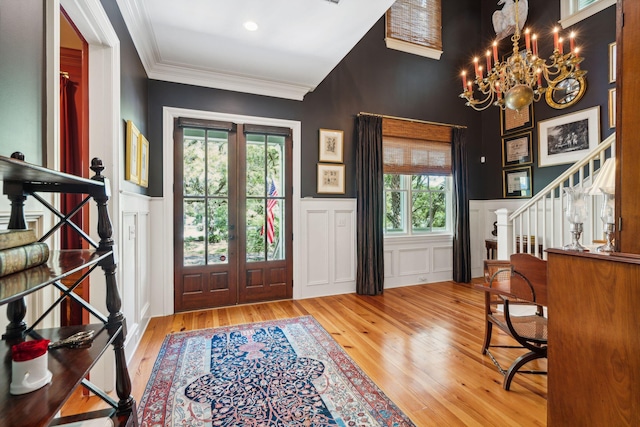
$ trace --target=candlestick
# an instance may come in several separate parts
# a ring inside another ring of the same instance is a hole
[[[553,30],[554,38],[554,50],[557,50],[558,48],[558,40],[559,36],[558,33],[558,29],[556,26]]]
[[[463,71],[461,74],[462,77],[463,91],[465,91],[467,87],[466,71]]]
[[[563,42],[564,42],[563,38],[559,38],[558,45],[558,49],[560,54],[563,54]]]
[[[530,48],[530,30],[527,28],[525,31],[525,38],[526,50],[528,51],[532,50]]]
[[[537,35],[535,34],[534,33],[532,37],[533,41],[533,54],[534,56],[538,56],[538,50],[537,39]]]
[[[483,78],[483,66],[479,66],[479,72],[480,80],[484,79]]]
[[[475,72],[476,78],[479,78],[479,68],[478,59],[476,56],[473,61],[474,61]]]
[[[575,32],[572,31],[570,34],[570,50],[573,51],[574,51],[575,48],[574,43],[575,36]]]
[[[493,49],[494,65],[497,65],[498,63],[498,56],[497,45],[498,45],[497,41],[494,41],[493,44]]]
[[[488,73],[491,68],[491,54],[490,50],[487,50],[486,53],[486,57],[487,71]]]

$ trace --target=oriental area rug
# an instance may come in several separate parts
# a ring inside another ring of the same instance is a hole
[[[415,426],[410,420],[361,370],[312,316],[171,334],[166,337],[139,406],[138,413],[141,426],[241,426],[245,427],[296,426],[314,427],[335,426]]]

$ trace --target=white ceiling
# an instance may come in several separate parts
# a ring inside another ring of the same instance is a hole
[[[328,0],[116,0],[149,78],[173,82],[300,100],[318,85],[382,16],[395,0],[340,0],[338,4]],[[254,32],[247,31],[242,25],[249,20],[256,22],[259,28]]]

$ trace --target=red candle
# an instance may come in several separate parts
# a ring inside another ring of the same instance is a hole
[[[533,41],[533,55],[536,56],[538,55],[537,35],[535,33],[532,37]]]
[[[573,52],[575,48],[574,44],[575,32],[571,32],[570,35],[570,50]]]
[[[491,53],[488,49],[486,52],[486,56],[487,72],[488,70],[488,73],[491,68]]]
[[[481,66],[479,66],[479,72],[480,80],[484,79],[483,78],[483,67]]]
[[[466,71],[464,71],[461,73],[462,77],[463,91],[465,91],[467,86]]]
[[[563,38],[559,38],[558,49],[560,54],[563,54],[563,42],[564,42]]]
[[[558,48],[558,40],[559,36],[558,33],[558,29],[556,26],[553,31],[554,37],[554,50],[557,50]]]
[[[497,41],[494,41],[493,44],[493,49],[494,65],[496,65],[497,67],[498,61],[498,56],[497,45]]]
[[[530,30],[527,28],[525,31],[525,38],[526,50],[528,51],[532,50],[530,48]]]
[[[474,61],[475,73],[476,78],[478,79],[480,74],[479,71],[478,59],[476,56],[473,61]]]

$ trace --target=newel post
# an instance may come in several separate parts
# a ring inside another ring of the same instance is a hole
[[[513,224],[509,220],[510,211],[504,207],[495,211],[497,218],[497,259],[502,260],[509,260],[510,256],[513,252],[513,241],[512,237],[513,233]]]

